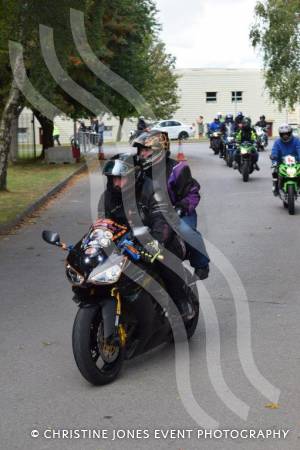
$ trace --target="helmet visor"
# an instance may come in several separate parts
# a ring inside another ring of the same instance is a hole
[[[111,176],[124,177],[129,175],[134,169],[135,168],[131,166],[127,163],[123,161],[118,159],[119,160],[111,160],[106,163],[103,169],[103,175],[107,176]]]
[[[282,140],[282,141],[287,142],[289,142],[290,141],[292,136],[292,132],[283,132],[279,134],[281,135],[280,136]]]

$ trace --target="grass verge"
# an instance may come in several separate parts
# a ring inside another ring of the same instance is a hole
[[[4,192],[0,192],[0,226],[13,220],[28,207],[51,189],[70,175],[79,167],[75,164],[61,165],[47,165],[40,162],[29,163],[20,163],[8,166],[8,191]]]

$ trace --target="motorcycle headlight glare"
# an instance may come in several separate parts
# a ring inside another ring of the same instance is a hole
[[[90,277],[90,281],[94,283],[107,284],[112,284],[117,282],[122,272],[122,268],[120,265],[116,264],[102,272],[100,272],[95,275],[91,278]]]
[[[288,167],[287,170],[287,175],[292,178],[296,177],[297,173],[297,169],[294,167]]]
[[[241,154],[243,154],[244,155],[248,153],[248,149],[242,147],[241,150]]]
[[[80,274],[69,264],[67,264],[66,269],[67,278],[68,278],[70,282],[74,285],[81,285],[84,281],[84,277]]]

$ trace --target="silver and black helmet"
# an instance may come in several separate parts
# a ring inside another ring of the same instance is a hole
[[[288,124],[282,124],[279,128],[279,135],[281,139],[284,143],[290,142],[292,138],[293,132],[292,127]]]

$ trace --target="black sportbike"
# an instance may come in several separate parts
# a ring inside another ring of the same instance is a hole
[[[74,357],[80,372],[87,381],[95,385],[102,385],[112,382],[118,375],[125,359],[130,359],[164,343],[174,341],[176,327],[185,330],[184,337],[191,338],[197,326],[199,313],[199,303],[196,285],[189,272],[185,271],[187,290],[187,300],[194,312],[194,317],[185,323],[184,328],[179,312],[173,322],[163,283],[155,269],[154,258],[163,259],[163,255],[159,252],[154,256],[146,253],[137,241],[149,231],[143,227],[130,231],[125,227],[107,219],[100,219],[92,226],[89,231],[74,247],[61,243],[58,233],[44,230],[42,237],[48,243],[59,247],[69,252],[66,261],[66,275],[71,283],[74,294],[73,300],[79,307],[74,323],[72,340]],[[154,298],[160,299],[159,304]],[[164,297],[166,302],[162,304]]]
[[[223,153],[223,148],[222,133],[219,131],[215,131],[210,134],[210,145],[215,155],[219,155],[218,154],[222,155]]]

